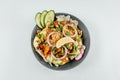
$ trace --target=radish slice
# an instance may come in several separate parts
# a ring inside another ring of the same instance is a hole
[[[81,47],[85,50],[86,47],[84,45]]]
[[[80,49],[80,54],[74,59],[77,60],[77,61],[81,59],[84,53],[84,51],[86,47],[83,45],[81,51]]]
[[[50,43],[49,37],[53,34],[57,34],[59,32],[51,32],[47,37],[47,41],[50,46],[54,46],[54,45]]]
[[[81,59],[83,54],[80,53],[75,59],[76,61],[77,59],[77,61]]]
[[[66,24],[63,28],[62,32],[64,36],[69,36],[65,34],[64,29],[65,26],[69,26],[73,28],[75,33],[74,35],[70,36],[71,37],[75,37],[77,34],[77,29],[76,31],[75,27],[72,26],[74,25]]]
[[[53,53],[54,52],[51,52],[51,56],[55,59],[57,60],[61,60],[65,58],[66,58],[67,54],[67,50],[66,47],[64,47],[65,51],[65,52],[64,56],[60,58],[56,58]]]

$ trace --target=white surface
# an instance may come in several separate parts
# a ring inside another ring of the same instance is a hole
[[[86,80],[120,80],[120,46],[119,48],[120,42],[120,36],[119,38],[120,30],[120,0],[68,0],[0,0],[0,80],[62,80],[71,80],[75,79]],[[37,12],[45,10],[46,9],[48,10],[53,9],[57,12],[64,12],[72,14],[76,16],[82,20],[84,22],[88,29],[90,33],[91,41],[91,47],[89,52],[85,60],[78,66],[70,70],[64,71],[54,71],[47,68],[40,64],[34,56],[30,46],[31,33],[35,25],[34,17]]]

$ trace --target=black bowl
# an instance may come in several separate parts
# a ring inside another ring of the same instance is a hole
[[[40,28],[36,25],[34,28],[32,32],[31,39],[31,44],[33,52],[38,61],[43,65],[48,68],[55,70],[67,70],[79,65],[85,58],[88,53],[90,45],[90,38],[89,33],[86,27],[81,20],[80,20],[76,17],[70,14],[66,13],[56,13],[55,16],[62,15],[70,15],[71,19],[79,21],[78,22],[78,28],[82,30],[83,32],[83,37],[82,35],[83,39],[83,43],[86,47],[84,54],[80,60],[79,61],[73,60],[70,62],[66,64],[59,67],[52,66],[52,67],[47,63],[46,63],[43,59],[36,51],[32,43],[33,43],[34,38],[36,33],[36,30]]]

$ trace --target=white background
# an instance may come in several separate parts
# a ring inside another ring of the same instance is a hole
[[[0,80],[62,80],[71,80],[75,79],[84,80],[120,80],[120,35],[120,0],[0,0]],[[31,35],[31,33],[35,25],[35,22],[34,18],[36,13],[40,11],[41,12],[44,10],[49,10],[52,9],[56,11],[54,12],[63,12],[72,14],[82,20],[85,24],[90,32],[91,42],[90,50],[85,60],[78,66],[70,70],[64,71],[57,71],[51,70],[45,67],[39,63],[33,54],[30,43]]]

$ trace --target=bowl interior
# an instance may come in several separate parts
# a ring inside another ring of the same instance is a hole
[[[88,53],[90,45],[90,38],[89,33],[86,27],[81,20],[80,20],[76,17],[70,14],[64,13],[56,13],[55,16],[62,15],[66,15],[64,16],[70,15],[71,19],[79,21],[78,22],[78,28],[82,30],[83,32],[83,37],[82,35],[83,39],[83,43],[86,47],[85,51],[83,56],[79,61],[73,60],[70,62],[66,64],[59,67],[52,66],[52,67],[48,64],[50,63],[46,63],[43,59],[36,51],[32,43],[33,43],[34,38],[36,33],[36,30],[40,28],[36,25],[33,30],[32,32],[31,39],[31,44],[33,52],[38,61],[43,65],[48,68],[55,70],[65,70],[72,69],[74,67],[79,65],[85,58]]]

